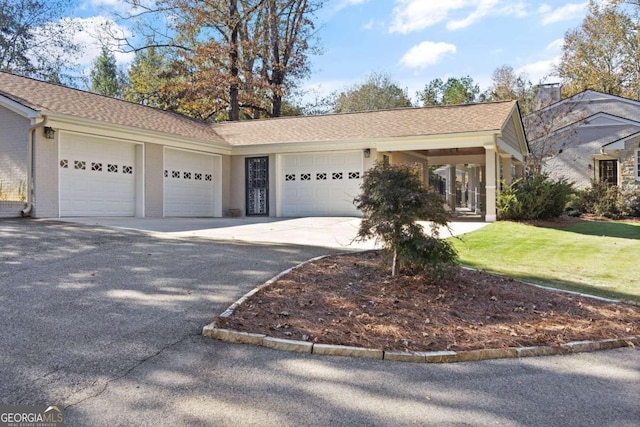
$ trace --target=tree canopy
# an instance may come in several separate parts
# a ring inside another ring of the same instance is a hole
[[[580,27],[567,32],[564,39],[563,54],[560,62],[556,69],[557,75],[563,79],[563,95],[568,97],[587,89],[595,90],[609,94],[640,99],[640,27],[638,22],[619,1],[603,1],[589,0],[588,13]]]
[[[64,18],[74,0],[1,0],[0,5],[0,70],[51,81],[58,82],[66,77],[65,72],[72,69],[80,52],[80,46],[72,40],[73,34],[80,29],[74,21]]]
[[[434,79],[425,85],[425,88],[416,94],[424,106],[445,105],[466,104],[476,102],[480,93],[480,87],[473,80],[470,76],[466,76],[458,78],[452,77],[448,78],[446,82],[439,78]]]
[[[93,67],[90,73],[90,79],[91,83],[90,90],[95,93],[111,97],[120,98],[123,92],[123,83],[121,74],[118,70],[115,55],[105,46],[103,46],[100,55],[94,62]]]
[[[403,89],[386,74],[382,73],[373,73],[363,83],[355,85],[349,89],[335,96],[333,111],[337,113],[358,112],[407,107],[411,107],[411,102],[408,96],[406,89]]]

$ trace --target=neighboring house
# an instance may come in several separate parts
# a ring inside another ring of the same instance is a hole
[[[577,188],[587,188],[594,182],[606,181],[614,185],[618,185],[624,190],[640,189],[639,153],[640,141],[640,102],[594,91],[588,90],[569,98],[552,104],[526,116],[524,121],[532,152],[543,150],[543,170],[555,178],[564,178],[574,183]],[[559,91],[559,86],[548,86],[544,89]]]
[[[378,161],[418,164],[428,181],[428,165],[452,165],[467,172],[479,206],[487,221],[494,221],[497,184],[499,179],[522,173],[522,165],[528,150],[517,102],[505,102],[432,108],[417,108],[322,116],[294,117],[214,124],[197,121],[178,114],[1,72],[0,74],[0,216],[17,216],[26,205],[25,213],[40,217],[103,216],[136,216],[140,217],[254,215],[285,217],[310,216],[358,216],[352,200],[359,192],[364,172]]]

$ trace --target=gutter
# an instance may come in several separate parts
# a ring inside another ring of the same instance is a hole
[[[30,217],[34,203],[34,191],[33,187],[34,179],[34,159],[36,135],[36,131],[37,129],[45,126],[47,122],[47,116],[43,116],[43,120],[29,127],[27,139],[28,139],[28,160],[27,183],[27,203],[24,209],[21,210],[21,217]]]

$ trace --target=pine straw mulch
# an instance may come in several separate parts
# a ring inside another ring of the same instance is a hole
[[[231,317],[217,319],[219,327],[283,338],[321,343],[364,347],[387,350],[408,351],[472,350],[476,349],[550,345],[555,346],[571,341],[622,338],[640,334],[640,306],[629,304],[616,304],[538,288],[505,277],[459,268],[447,280],[431,283],[421,275],[401,275],[391,278],[388,270],[380,267],[382,255],[378,250],[361,253],[333,256],[307,264],[285,275],[274,283],[260,290],[234,311]]]

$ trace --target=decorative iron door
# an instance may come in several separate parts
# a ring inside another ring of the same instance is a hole
[[[246,169],[246,216],[265,216],[269,214],[269,209],[268,202],[269,198],[268,189],[269,180],[268,167],[268,157],[257,157],[253,158],[246,158],[245,171]]]

